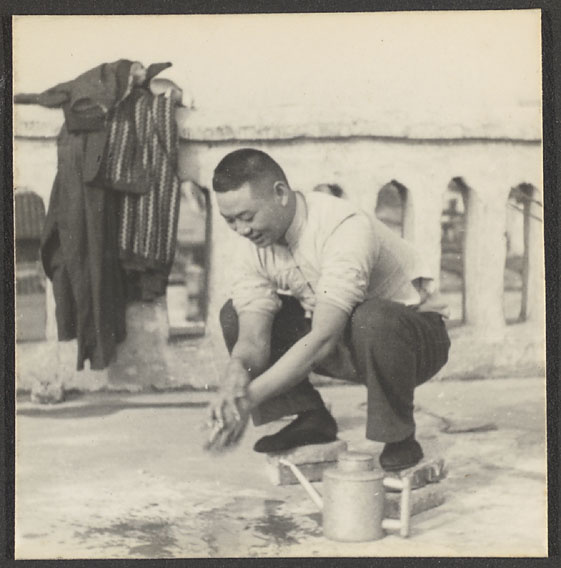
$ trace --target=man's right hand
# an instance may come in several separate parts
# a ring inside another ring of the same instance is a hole
[[[247,386],[250,380],[250,375],[239,360],[232,358],[228,366],[225,378],[216,396],[209,406],[208,425],[211,429],[210,437],[206,445],[206,449],[219,451],[236,443],[241,437],[246,427],[249,416],[250,405],[247,396]]]
[[[270,348],[271,328],[273,319],[272,315],[258,312],[244,312],[239,315],[239,329],[238,340],[233,348],[229,362],[218,392],[210,406],[207,426],[211,428],[210,436],[205,446],[206,450],[219,451],[233,445],[240,440],[245,430],[251,409],[257,404],[249,395],[249,384],[251,379],[256,377],[266,369],[269,360]]]

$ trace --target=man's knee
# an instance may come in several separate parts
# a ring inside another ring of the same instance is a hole
[[[238,316],[231,299],[230,299],[222,307],[219,314],[219,319],[224,339],[228,349],[230,352],[237,341],[239,328],[238,323]]]
[[[355,309],[351,317],[351,326],[353,337],[371,337],[375,336],[383,339],[398,329],[399,319],[399,312],[400,306],[394,302],[378,299],[372,299],[364,302]]]

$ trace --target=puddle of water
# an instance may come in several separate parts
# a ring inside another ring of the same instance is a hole
[[[308,538],[321,536],[321,513],[305,514],[293,514],[284,508],[288,506],[284,500],[266,499],[256,496],[239,496],[222,503],[207,504],[211,507],[206,510],[185,510],[180,517],[166,519],[159,517],[137,517],[133,512],[104,526],[86,528],[73,534],[85,546],[124,549],[134,556],[145,558],[188,557],[192,556],[215,557],[258,556],[269,548],[269,552],[282,554],[282,549],[305,542]]]
[[[313,532],[315,533],[313,534],[321,535],[323,534],[322,529],[322,524],[323,520],[321,512],[317,512],[315,513],[311,513],[306,516],[311,519],[311,520],[317,524],[318,530]]]
[[[296,544],[300,541],[296,538],[299,528],[293,518],[278,513],[278,510],[283,501],[273,500],[264,500],[265,514],[259,518],[252,524],[252,528],[269,538],[277,545],[281,546],[283,545]]]
[[[299,519],[283,512],[284,501],[263,499],[258,497],[238,497],[222,506],[198,513],[196,523],[200,539],[207,543],[209,556],[254,555],[268,547],[276,549],[292,545],[299,544],[302,536],[321,536],[321,529],[315,517],[304,515],[302,524],[298,523]]]
[[[93,527],[81,532],[75,532],[75,536],[84,542],[97,537],[111,537],[111,544],[118,546],[128,546],[131,554],[141,555],[147,558],[159,558],[173,556],[171,549],[178,545],[172,534],[172,528],[170,524],[160,519],[140,521],[130,518],[112,524],[106,527]],[[133,538],[141,543],[134,546],[124,543]]]
[[[208,555],[212,557],[224,555],[234,555],[249,546],[247,529],[249,520],[262,512],[263,500],[255,497],[238,497],[221,507],[215,507],[209,510],[198,513],[196,524],[200,539],[205,542],[208,549]]]

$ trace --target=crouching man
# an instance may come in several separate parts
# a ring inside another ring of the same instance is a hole
[[[325,443],[337,439],[337,424],[308,378],[311,371],[367,385],[367,439],[386,443],[379,460],[384,470],[395,471],[416,465],[424,455],[415,437],[413,406],[414,388],[431,378],[446,363],[450,344],[443,320],[444,308],[427,291],[425,274],[419,273],[415,253],[408,243],[349,202],[316,191],[307,195],[292,190],[281,167],[265,152],[246,148],[226,155],[214,170],[213,185],[219,209],[230,228],[241,236],[236,257],[231,259],[232,297],[221,310],[220,320],[230,359],[217,395],[210,407],[212,432],[206,448],[217,451],[237,443],[244,431],[250,414],[256,427],[292,414],[297,418],[273,435],[260,438],[253,447],[256,452],[278,452],[308,444]]]

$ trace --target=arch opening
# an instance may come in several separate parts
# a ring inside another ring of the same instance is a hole
[[[176,250],[166,292],[170,337],[199,336],[204,335],[208,308],[208,291],[210,256],[210,198],[208,190],[191,181],[182,182]]]
[[[449,325],[454,326],[464,324],[466,319],[465,298],[465,249],[466,227],[469,197],[469,188],[462,178],[456,176],[450,182],[444,195],[444,204],[441,216],[441,251],[440,274],[440,291],[448,303],[450,310]]]
[[[45,220],[45,206],[42,197],[37,193],[28,188],[15,188],[14,195],[15,239],[16,314],[16,342],[41,341],[46,340],[47,310],[46,285],[46,277],[40,260],[40,242]]]
[[[375,211],[375,216],[393,231],[403,237],[405,236],[405,215],[407,202],[408,192],[407,188],[397,180],[393,180],[382,187],[378,195]]]

